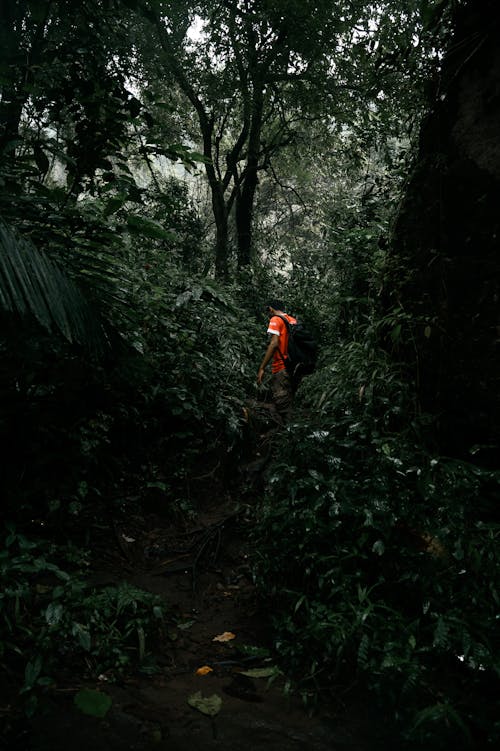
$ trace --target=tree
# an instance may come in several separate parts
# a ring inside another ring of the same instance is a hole
[[[22,112],[34,82],[36,69],[39,64],[45,42],[45,35],[52,8],[50,3],[33,3],[28,1],[22,2],[18,0],[5,0],[0,7],[0,47],[2,51],[0,62],[1,77],[0,82],[0,158],[2,158],[6,149],[10,150],[17,139]]]
[[[430,109],[422,128],[417,163],[395,226],[386,285],[388,309],[404,311],[406,323],[399,345],[400,353],[416,380],[421,409],[437,417],[440,444],[450,453],[495,462],[498,455],[500,403],[498,397],[499,352],[498,347],[499,250],[498,203],[500,192],[500,165],[498,135],[500,120],[499,98],[495,96],[500,80],[500,60],[494,27],[489,25],[494,13],[494,0],[456,3],[453,19],[453,34],[443,61],[440,79],[432,97]]]
[[[216,274],[221,278],[228,275],[230,217],[234,212],[239,268],[249,265],[252,258],[252,230],[254,203],[261,170],[268,170],[275,155],[297,138],[297,134],[312,121],[322,118],[333,124],[351,122],[367,114],[367,107],[361,105],[379,92],[372,78],[364,94],[361,81],[368,79],[371,59],[382,67],[387,52],[378,53],[373,31],[378,22],[386,42],[389,38],[381,19],[387,20],[380,8],[367,7],[362,3],[305,0],[270,2],[263,0],[228,0],[223,3],[205,2],[158,2],[144,5],[142,11],[156,30],[156,48],[141,55],[147,76],[160,65],[180,89],[196,114],[216,228],[215,255]],[[414,4],[402,11],[397,3],[382,4],[397,10],[392,23],[398,24],[397,14],[405,13],[406,22],[414,12]],[[402,33],[408,37],[412,34],[405,23]]]

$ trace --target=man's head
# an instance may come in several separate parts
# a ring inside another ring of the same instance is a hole
[[[270,299],[266,304],[266,309],[271,315],[279,311],[284,312],[284,304],[281,300],[275,299]]]

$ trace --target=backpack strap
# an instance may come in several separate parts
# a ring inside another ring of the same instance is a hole
[[[281,318],[279,319],[283,320],[286,325],[288,333],[290,330],[290,323],[285,317],[278,314],[274,314],[275,316]]]
[[[287,329],[288,335],[289,337],[290,335],[290,322],[284,316],[277,314],[275,314],[275,316],[280,318],[285,324]],[[279,348],[278,349],[278,353],[280,356],[284,364],[286,364],[286,358],[281,352]],[[288,341],[287,343],[287,351],[288,349]]]

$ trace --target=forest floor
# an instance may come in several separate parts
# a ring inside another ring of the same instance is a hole
[[[97,587],[126,582],[161,596],[174,616],[172,629],[165,636],[157,660],[158,672],[148,676],[137,672],[119,680],[102,675],[100,681],[64,680],[53,694],[48,712],[34,718],[21,743],[22,751],[106,751],[131,750],[186,751],[197,748],[225,751],[271,751],[336,750],[365,751],[375,749],[366,706],[350,707],[347,713],[341,701],[333,701],[311,715],[298,696],[285,692],[286,677],[280,674],[271,683],[268,678],[242,676],[242,672],[257,668],[269,669],[273,658],[264,656],[271,645],[269,617],[258,603],[249,566],[249,516],[228,499],[203,510],[190,522],[172,526],[171,521],[151,514],[132,516],[115,525],[113,540],[103,538],[94,551],[91,580]],[[105,692],[112,700],[111,708],[103,720],[82,714],[73,702],[76,692],[84,687]],[[199,691],[204,698],[216,694],[222,701],[219,713],[212,719],[188,704],[188,698]],[[213,641],[227,631],[235,636],[227,641]],[[197,669],[206,665],[213,669],[205,675],[198,675]]]

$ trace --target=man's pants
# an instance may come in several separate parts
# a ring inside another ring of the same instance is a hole
[[[287,371],[283,370],[272,374],[270,384],[274,403],[280,416],[284,422],[290,419],[292,410],[293,398],[293,392],[291,379]]]

